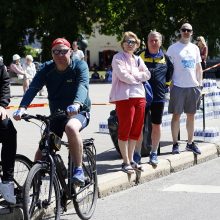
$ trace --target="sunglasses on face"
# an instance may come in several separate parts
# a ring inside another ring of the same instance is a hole
[[[66,53],[70,50],[68,49],[59,49],[61,50],[57,49],[53,49],[55,50],[52,50],[52,53],[55,55],[61,55],[59,54],[63,55],[68,54]]]
[[[127,41],[123,41],[125,42],[130,46],[135,46],[133,45],[137,44],[137,42],[133,40],[125,40]]]
[[[189,32],[189,33],[193,31],[190,29],[186,29],[184,28],[180,30],[183,32]]]

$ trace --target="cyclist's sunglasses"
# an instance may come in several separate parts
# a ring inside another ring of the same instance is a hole
[[[52,50],[52,53],[55,55],[61,55],[59,54],[63,55],[68,54],[66,53],[70,50],[68,49],[59,49],[61,50],[57,49],[53,49],[55,50]]]

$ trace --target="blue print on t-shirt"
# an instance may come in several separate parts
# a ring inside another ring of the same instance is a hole
[[[193,59],[191,60],[182,60],[182,65],[183,63],[184,68],[194,68],[195,64],[195,60]]]

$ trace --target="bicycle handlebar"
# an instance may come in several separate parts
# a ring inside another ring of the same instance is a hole
[[[47,123],[53,118],[63,115],[66,115],[66,112],[64,111],[58,111],[53,114],[48,116],[44,115],[36,114],[37,115],[24,114],[21,116],[21,120],[22,119],[29,122],[30,119],[33,119]]]
[[[29,119],[34,119],[45,122],[46,121],[51,117],[49,116],[45,116],[37,114],[36,115],[24,114],[21,116],[21,120],[22,119],[26,121],[29,121]]]

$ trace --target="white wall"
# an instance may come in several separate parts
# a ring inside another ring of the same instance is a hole
[[[87,50],[91,51],[90,52],[90,66],[92,66],[95,62],[98,66],[99,64],[99,52],[106,50],[122,51],[121,50],[120,42],[118,42],[115,36],[100,35],[100,34],[98,30],[100,29],[96,26],[95,29],[95,31],[93,35],[89,37],[88,41],[88,45]]]

